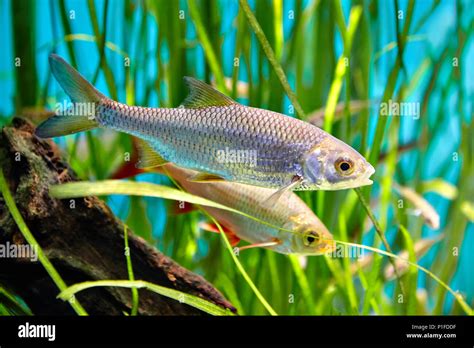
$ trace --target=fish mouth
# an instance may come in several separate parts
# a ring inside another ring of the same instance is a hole
[[[343,185],[347,187],[344,188],[356,188],[358,187],[372,185],[374,181],[369,178],[375,173],[375,169],[372,165],[368,164],[369,167],[361,177],[360,179],[357,179],[347,185]]]
[[[335,241],[331,238],[329,241],[329,238],[328,238],[324,245],[320,250],[321,254],[323,254],[323,255],[331,253],[336,250],[337,246]]]
[[[366,174],[364,180],[362,181],[362,185],[372,185],[374,181],[369,178],[374,174],[375,174],[375,168],[371,165],[369,163],[369,168],[366,172]]]
[[[375,168],[371,165],[370,164],[369,170],[367,172],[367,178],[368,178],[374,174],[375,172]]]

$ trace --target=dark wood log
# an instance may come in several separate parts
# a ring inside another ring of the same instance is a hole
[[[71,169],[63,159],[57,146],[51,141],[37,138],[34,134],[34,127],[26,121],[16,118],[11,126],[4,128],[0,135],[0,160],[5,176],[20,212],[40,245],[68,285],[84,281],[110,279],[124,280],[128,278],[124,253],[124,227],[104,202],[96,197],[76,198],[72,209],[70,200],[59,200],[49,197],[48,185],[78,180]],[[234,307],[205,279],[185,269],[129,231],[130,252],[136,279],[148,281],[159,285],[195,295],[235,311]],[[22,298],[35,314],[74,314],[68,303],[57,299],[58,290],[40,263],[18,258],[0,258],[0,282]],[[94,288],[79,293],[77,299],[90,314],[120,315],[131,310],[131,289],[111,288]],[[198,315],[202,312],[185,304],[142,289],[140,290],[139,315]],[[0,243],[11,243],[26,244],[1,196],[0,201]]]

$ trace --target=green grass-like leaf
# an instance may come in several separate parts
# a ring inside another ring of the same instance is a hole
[[[474,310],[467,304],[462,295],[456,292],[447,284],[437,276],[429,270],[411,261],[398,256],[392,253],[379,249],[367,246],[354,243],[339,241],[335,241],[337,243],[345,245],[364,249],[372,251],[378,254],[387,256],[394,259],[397,259],[406,263],[413,267],[415,267],[425,273],[433,279],[439,284],[446,290],[452,294],[456,300],[461,306],[465,313],[469,315],[474,315]],[[367,310],[364,314],[368,314]]]
[[[45,254],[26,224],[17,207],[9,189],[2,170],[0,167],[0,189],[10,213],[26,241],[37,250],[38,259],[56,285],[61,291],[66,289],[67,285]],[[87,315],[87,313],[77,300],[71,298],[70,305],[78,315]]]
[[[281,84],[294,107],[296,111],[301,118],[306,118],[306,115],[297,98],[296,95],[291,88],[281,65],[278,61],[272,48],[270,44],[258,22],[250,8],[246,0],[239,0],[240,5],[246,16],[248,21],[261,45],[264,52],[266,56],[273,68]]]
[[[188,3],[189,10],[197,31],[198,37],[201,43],[208,62],[216,80],[216,82],[220,90],[224,92],[228,92],[225,83],[224,79],[224,75],[221,68],[208,35],[203,24],[199,11],[196,5],[196,1],[190,0]]]
[[[250,215],[240,211],[198,196],[176,189],[166,186],[150,183],[115,180],[106,180],[94,182],[74,182],[58,185],[51,185],[50,190],[51,196],[59,199],[72,198],[91,196],[114,195],[123,195],[144,196],[168,199],[187,202],[198,205],[211,207],[226,210],[234,213],[239,214],[256,221],[269,226],[292,233],[295,233],[290,230],[286,230]]]
[[[124,253],[126,258],[127,270],[129,278],[129,281],[135,281],[130,251],[128,237],[128,228],[124,223],[124,248],[125,246]],[[132,288],[132,308],[131,315],[135,317],[138,313],[139,299],[138,289],[136,288]]]
[[[96,287],[119,287],[137,289],[145,289],[186,304],[212,315],[220,316],[225,315],[234,315],[231,311],[218,306],[210,302],[193,295],[192,295],[179,291],[160,286],[149,282],[139,280],[135,281],[125,280],[103,280],[99,281],[92,281],[75,284],[64,290],[57,297],[65,301],[70,300],[76,294],[81,291]]]

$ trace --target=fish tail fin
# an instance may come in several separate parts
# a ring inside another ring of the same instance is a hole
[[[63,89],[70,97],[73,102],[98,102],[106,97],[102,94],[93,86],[75,69],[59,56],[52,53],[49,57],[50,68],[53,74]]]
[[[95,116],[97,105],[107,98],[102,94],[93,86],[76,70],[62,58],[52,53],[49,57],[49,61],[52,73],[61,86],[71,99],[72,105],[66,110],[61,109],[61,114],[52,117],[44,122],[37,128],[36,133],[39,137],[46,138],[71,134],[99,127],[99,123]]]
[[[35,133],[38,137],[43,138],[48,138],[67,135],[89,130],[93,129],[99,126],[99,123],[95,120],[82,117],[60,116],[56,115],[48,119],[39,125],[36,129]]]

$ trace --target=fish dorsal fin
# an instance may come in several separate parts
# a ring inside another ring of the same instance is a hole
[[[191,77],[184,77],[184,81],[189,88],[190,92],[189,94],[182,104],[182,107],[190,109],[194,109],[215,106],[227,106],[232,105],[237,103],[233,99],[221,93],[211,86],[203,82]]]
[[[136,144],[138,152],[139,160],[136,165],[136,167],[141,169],[157,167],[162,165],[168,162],[160,156],[147,142],[141,139],[136,138]]]

